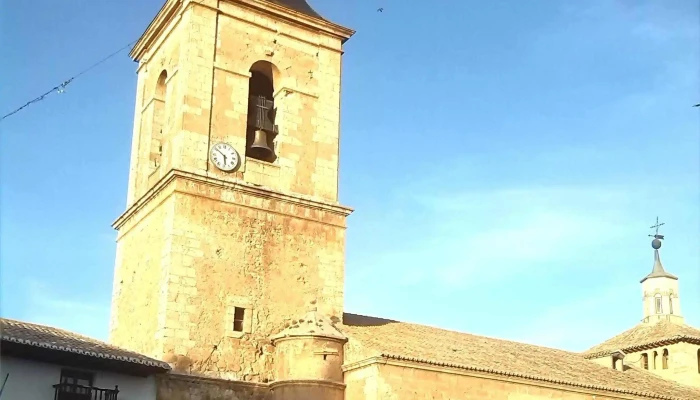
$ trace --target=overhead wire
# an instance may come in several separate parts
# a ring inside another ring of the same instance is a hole
[[[31,100],[9,113],[0,118],[0,121],[10,116],[35,103],[42,101],[49,95],[55,92],[60,93],[64,92],[66,87],[77,78],[97,67],[136,43],[138,39],[132,41],[100,60],[68,79],[39,96]],[[206,0],[191,0],[190,3],[199,4],[203,3]]]
[[[11,112],[3,116],[0,120],[3,120],[8,117],[37,102],[44,100],[49,95],[55,92],[60,93],[66,90],[64,89],[77,78],[92,70],[136,43],[136,40],[123,46],[102,59],[98,61],[56,86],[39,96],[27,102],[23,105],[17,108]]]
[[[134,40],[118,49],[107,56],[88,67],[66,80],[37,97],[27,102],[21,106],[6,114],[0,119],[0,121],[8,117],[13,115],[27,107],[35,103],[37,103],[43,100],[52,93],[63,93],[68,85],[72,83],[75,79],[92,70],[110,59],[136,43],[139,40]],[[192,0],[191,3],[200,4],[205,0]]]

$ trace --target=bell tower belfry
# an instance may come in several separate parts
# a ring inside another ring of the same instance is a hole
[[[665,237],[666,236],[658,234],[658,228],[664,224],[659,224],[657,217],[656,225],[651,227],[656,229],[655,235],[648,235],[654,238],[651,244],[654,251],[654,264],[651,272],[640,281],[643,293],[643,318],[642,322],[652,324],[657,322],[666,320],[680,324],[685,323],[681,313],[679,291],[678,278],[665,270],[661,262],[659,250]]]
[[[338,203],[339,128],[342,45],[355,32],[321,18],[304,0],[167,0],[130,53],[137,63],[138,80],[126,211],[113,224],[118,233],[110,333],[111,343],[172,362],[176,370],[258,382],[274,379],[273,352],[270,339],[314,299],[323,314],[340,321],[343,314],[345,220],[352,210]]]

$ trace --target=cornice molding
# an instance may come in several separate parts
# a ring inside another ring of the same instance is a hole
[[[262,0],[219,0],[256,10],[276,17],[293,24],[337,38],[343,43],[356,33],[353,30],[323,19],[317,19],[276,4]],[[157,39],[168,24],[176,15],[181,15],[191,4],[211,9],[221,13],[221,9],[189,0],[168,0],[159,11],[135,44],[129,54],[133,60],[140,61]]]
[[[309,198],[305,196],[285,194],[262,186],[255,185],[240,181],[232,182],[175,169],[172,169],[138,200],[132,205],[119,217],[112,224],[113,228],[118,230],[139,211],[145,207],[149,202],[173,182],[179,179],[201,184],[205,184],[227,190],[236,191],[244,194],[267,199],[271,199],[295,205],[331,213],[341,216],[346,217],[352,213],[354,209],[340,205]],[[181,190],[176,189],[173,191],[188,193]]]
[[[276,337],[272,338],[271,341],[273,345],[288,341],[316,340],[316,339],[329,341],[331,342],[335,342],[342,345],[348,341],[347,337],[342,339],[326,335],[320,334],[309,334],[305,335],[295,335]]]
[[[161,8],[144,32],[134,45],[129,55],[134,61],[140,61],[145,54],[154,42],[161,35],[159,35],[165,28],[170,20],[182,12],[183,0],[166,0],[166,2]]]
[[[343,44],[356,33],[354,30],[329,21],[324,19],[313,18],[304,14],[280,5],[264,0],[222,0],[231,3],[243,4],[250,7],[284,19],[292,23],[304,26],[313,30],[318,30],[327,34],[339,38]]]

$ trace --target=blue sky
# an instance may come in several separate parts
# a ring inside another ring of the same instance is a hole
[[[656,215],[666,222],[662,259],[667,269],[680,277],[682,308],[689,324],[700,326],[700,175],[700,110],[690,105],[700,102],[700,30],[698,1],[486,1],[442,0],[429,3],[400,0],[311,0],[323,16],[359,31],[346,45],[342,97],[341,202],[356,209],[349,219],[346,264],[346,310],[579,351],[632,326],[642,317],[640,279],[651,270],[653,259],[647,235]],[[63,94],[55,94],[0,122],[1,316],[59,326],[106,340],[116,238],[110,224],[124,210],[137,68],[125,52],[72,82]],[[36,0],[4,4],[2,24],[3,56],[0,109],[3,115],[138,37],[161,6],[162,0],[72,1]]]

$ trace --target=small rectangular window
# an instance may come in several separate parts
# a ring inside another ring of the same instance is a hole
[[[672,314],[674,313],[673,308],[673,301],[671,297],[669,297],[669,313]]]
[[[662,313],[662,299],[660,296],[655,298],[655,307],[657,315]]]
[[[244,328],[245,309],[243,308],[238,307],[234,307],[234,313],[233,330],[237,332],[243,332]]]

